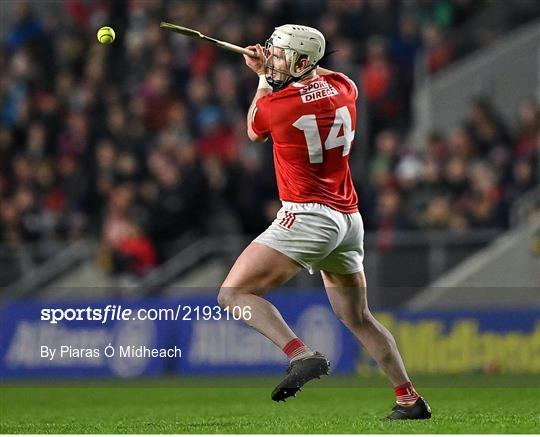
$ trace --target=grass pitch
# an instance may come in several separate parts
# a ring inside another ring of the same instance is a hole
[[[335,377],[309,384],[297,398],[277,404],[270,400],[270,392],[279,378],[189,379],[166,379],[139,381],[111,381],[46,384],[33,383],[0,385],[0,433],[291,433],[536,433],[540,428],[540,393],[538,377],[507,378],[495,377],[414,378],[416,385],[432,406],[434,417],[428,421],[388,422],[380,419],[388,413],[393,403],[393,392],[381,378]]]

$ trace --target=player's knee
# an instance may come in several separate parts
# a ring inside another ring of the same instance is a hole
[[[217,298],[218,303],[222,308],[234,306],[235,296],[236,298],[234,290],[228,287],[222,287],[219,292]]]

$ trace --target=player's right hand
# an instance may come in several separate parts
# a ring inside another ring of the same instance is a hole
[[[251,57],[243,54],[245,61],[246,65],[258,75],[265,74],[265,70],[264,53],[263,49],[259,43],[255,45],[248,46],[245,48],[256,52],[258,56],[257,58]]]

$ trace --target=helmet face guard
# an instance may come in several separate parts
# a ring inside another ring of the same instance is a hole
[[[290,84],[294,79],[290,73],[290,62],[287,58],[286,51],[287,49],[283,47],[278,47],[273,44],[273,37],[267,39],[264,48],[265,58],[264,63],[266,78],[267,81],[272,87],[274,91],[280,90]],[[279,68],[275,66],[276,58],[279,58],[284,56],[285,65],[285,69]],[[279,54],[275,52],[279,50]]]
[[[318,30],[306,26],[294,25],[284,25],[275,29],[272,35],[265,43],[265,60],[264,62],[267,81],[273,88],[276,91],[283,88],[294,81],[299,79],[312,71],[324,55],[325,47],[326,43],[324,37]],[[298,63],[303,59],[307,60],[307,65],[302,69],[297,71]],[[275,65],[276,60],[281,63],[281,59],[285,61],[279,68]],[[275,53],[277,48],[280,53]]]

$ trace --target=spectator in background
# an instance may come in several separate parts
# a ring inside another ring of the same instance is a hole
[[[443,194],[444,192],[439,160],[427,157],[423,163],[420,173],[418,182],[414,190],[409,194],[407,204],[409,215],[412,221],[420,227],[422,226],[423,215],[429,204],[430,200]]]
[[[533,189],[538,183],[537,177],[535,177],[535,162],[526,158],[520,158],[513,163],[512,168],[511,177],[505,187],[504,196],[507,206],[514,199],[516,199]]]
[[[95,166],[96,185],[95,190],[95,196],[97,197],[94,201],[94,203],[102,207],[106,204],[107,200],[111,194],[115,183],[115,164],[117,155],[117,151],[113,142],[107,139],[103,139],[98,144],[96,149]]]
[[[468,185],[467,176],[467,163],[462,157],[454,156],[447,161],[444,168],[444,178],[443,178],[445,190],[455,206],[462,203],[467,194]]]
[[[400,94],[401,107],[404,112],[403,116],[407,124],[410,123],[410,115],[411,111],[410,104],[413,86],[415,64],[416,58],[421,48],[421,41],[417,31],[418,27],[415,18],[412,14],[406,13],[400,17],[398,31],[392,35],[389,43],[391,56],[395,61],[398,71]]]
[[[473,227],[480,228],[489,228],[504,227],[506,224],[501,214],[501,193],[496,174],[492,166],[486,162],[478,162],[471,167],[469,173],[469,177],[471,188],[468,211],[470,223]]]
[[[478,145],[474,140],[470,133],[470,131],[464,127],[458,127],[452,131],[447,141],[448,147],[448,154],[447,158],[450,156],[457,156],[467,161],[474,158],[479,154]]]
[[[167,118],[167,113],[174,103],[172,93],[169,75],[164,69],[155,69],[147,75],[146,79],[142,84],[138,90],[138,94],[142,99],[145,108],[144,115],[144,119],[146,128],[150,134],[154,134],[158,132],[166,126]]]
[[[429,73],[432,74],[440,70],[449,64],[452,60],[454,56],[454,49],[450,41],[444,34],[440,27],[435,23],[429,23],[422,29],[422,44],[424,48],[425,65]]]
[[[483,155],[487,155],[496,148],[508,149],[511,143],[507,128],[497,115],[489,103],[484,98],[479,98],[474,100],[471,106],[471,110],[467,121],[466,126],[471,136],[472,141],[478,146],[478,151]]]
[[[514,144],[514,151],[518,157],[531,157],[535,150],[537,139],[540,134],[540,106],[537,101],[530,99],[521,103],[519,110],[518,128],[516,134],[516,141]]]
[[[389,122],[397,117],[401,108],[400,107],[398,79],[397,73],[387,54],[385,42],[382,37],[374,37],[368,41],[366,61],[361,70],[361,82],[370,113],[370,135],[374,137],[383,129],[389,127]]]
[[[223,116],[219,108],[214,106],[207,106],[198,113],[198,125],[201,133],[197,144],[200,155],[203,159],[210,158],[216,158],[220,161],[225,162],[230,162],[236,160],[238,156],[238,140],[233,129],[222,121]]]
[[[123,238],[119,240],[113,251],[113,263],[114,273],[124,273],[133,274],[137,276],[142,276],[156,266],[157,262],[157,256],[154,248],[148,237],[144,235],[141,228],[132,222],[128,222]]]
[[[426,149],[425,156],[427,160],[432,159],[436,161],[442,161],[448,158],[449,151],[446,143],[446,139],[440,133],[436,132],[431,132],[433,133],[429,134],[426,143]]]
[[[48,40],[48,36],[41,22],[33,16],[31,7],[28,1],[23,0],[11,3],[14,15],[14,25],[8,33],[6,45],[9,53],[14,53],[23,48],[27,48],[33,51],[41,60],[45,60],[44,56],[46,52]]]
[[[397,185],[404,205],[404,212],[408,219],[414,220],[416,213],[416,209],[414,197],[417,191],[420,187],[420,181],[423,165],[422,163],[414,154],[410,153],[401,158],[396,168],[395,172]]]
[[[376,150],[375,155],[370,164],[370,174],[372,178],[378,178],[385,179],[377,185],[386,186],[392,184],[393,172],[398,162],[398,154],[399,140],[395,132],[388,130],[379,133],[376,138]]]
[[[412,227],[402,208],[402,201],[398,191],[391,188],[387,188],[382,192],[378,198],[377,207],[377,221],[378,225],[377,230],[377,246],[379,250],[386,250],[391,248],[393,244],[394,235],[396,231],[411,229]]]
[[[110,266],[111,272],[117,274],[125,273],[129,274],[142,275],[155,266],[157,261],[157,255],[151,242],[134,220],[131,212],[135,209],[136,193],[134,186],[130,184],[123,184],[114,189],[110,197],[103,226],[103,240],[101,252],[101,261]]]
[[[437,196],[429,200],[422,222],[422,226],[427,229],[434,230],[443,230],[449,228],[452,218],[452,211],[449,199],[445,196]]]
[[[4,197],[0,203],[0,233],[1,241],[14,243],[22,241],[22,236],[20,230],[19,214],[15,205],[13,199]]]

